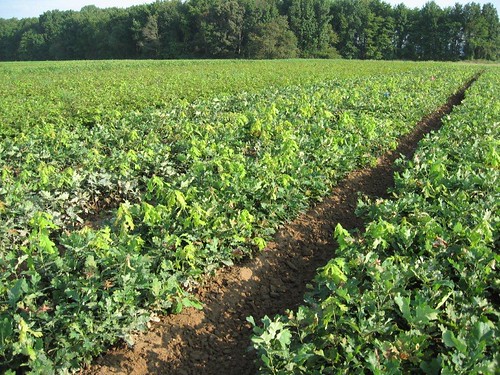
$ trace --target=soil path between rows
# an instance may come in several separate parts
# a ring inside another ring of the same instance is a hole
[[[394,162],[401,155],[411,158],[419,141],[429,132],[441,127],[441,118],[462,101],[466,89],[474,82],[473,78],[444,105],[418,123],[413,132],[402,138],[397,149],[382,156],[375,167],[358,170],[351,173],[333,189],[329,196],[293,221],[281,228],[268,248],[254,258],[235,266],[219,270],[216,275],[207,279],[197,292],[197,296],[205,306],[201,312],[190,307],[177,315],[162,317],[159,323],[153,323],[151,330],[136,337],[134,348],[116,347],[95,361],[91,367],[82,372],[87,375],[108,374],[178,374],[183,375],[192,374],[243,375],[256,373],[255,354],[250,348],[251,327],[245,320],[251,315],[258,321],[265,315],[272,316],[290,309],[295,309],[302,304],[307,285],[313,279],[317,269],[334,256],[336,245],[333,238],[333,231],[338,222],[346,229],[363,228],[363,222],[354,213],[360,195],[375,197],[387,197],[389,188],[393,186]]]

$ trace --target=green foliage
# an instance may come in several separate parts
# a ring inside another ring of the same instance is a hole
[[[337,54],[334,47],[334,43],[337,42],[337,37],[332,28],[332,16],[330,13],[330,6],[327,0],[290,0],[284,2],[289,20],[290,27],[297,37],[299,48],[303,57],[336,57]]]
[[[11,80],[2,80],[2,103],[11,103],[15,109],[2,111],[0,163],[0,368],[46,373],[76,369],[119,339],[133,345],[134,332],[147,327],[153,313],[179,312],[185,306],[201,307],[188,293],[203,275],[263,249],[277,227],[304,209],[311,200],[320,198],[350,170],[372,162],[383,152],[394,147],[399,136],[411,130],[413,124],[440,104],[477,70],[467,65],[353,63],[324,61],[244,62],[192,62],[77,62],[58,64],[14,64],[2,67]],[[351,267],[346,256],[325,269],[325,273],[338,286],[349,280]],[[415,316],[411,313],[412,325],[425,325],[434,312],[425,308]],[[481,233],[490,233],[487,223],[481,222],[471,238],[481,245]],[[289,334],[276,332],[280,349],[288,343]],[[402,302],[413,306],[419,299],[401,293]],[[377,237],[387,226],[382,223],[370,232]],[[432,174],[443,175],[448,169],[433,167]],[[198,70],[202,73],[181,77],[177,73]],[[45,86],[35,85],[35,77],[50,83]],[[78,96],[69,88],[82,83]],[[487,155],[492,164],[497,158],[493,150]],[[441,225],[428,223],[439,234]],[[159,89],[144,82],[159,82]],[[106,86],[117,76],[118,84]],[[141,83],[135,73],[141,69]],[[31,76],[20,75],[31,69]],[[204,96],[195,96],[204,89]]]
[[[496,374],[498,370],[500,346],[499,317],[498,246],[500,219],[498,215],[500,198],[498,160],[500,108],[496,99],[500,94],[500,79],[497,71],[492,70],[485,73],[467,92],[464,102],[446,118],[443,128],[422,141],[412,161],[402,161],[404,168],[397,176],[393,199],[361,202],[359,208],[370,220],[363,235],[353,236],[339,225],[334,230],[339,246],[336,256],[318,272],[313,290],[305,296],[306,303],[295,312],[272,319],[266,318],[258,325],[251,319],[254,328],[253,343],[258,352],[260,373],[273,374],[373,373],[378,374],[422,373],[429,374]]]
[[[248,48],[250,56],[257,59],[269,59],[292,58],[297,56],[298,52],[297,43],[297,39],[293,33],[289,28],[288,23],[285,17],[280,16],[263,24],[258,25],[256,33],[251,33],[249,36],[249,43]]]
[[[210,8],[207,14],[202,16],[200,33],[202,46],[199,46],[204,50],[207,57],[232,58],[239,56],[242,53],[244,8],[238,1],[231,0],[227,1],[216,1]]]

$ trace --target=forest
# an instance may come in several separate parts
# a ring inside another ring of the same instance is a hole
[[[391,59],[418,60],[495,60],[499,59],[500,31],[498,12],[492,3],[482,5],[473,2],[463,5],[457,3],[452,7],[442,8],[432,1],[419,8],[409,8],[403,4],[394,6],[379,0],[167,0],[125,8],[110,8],[102,9],[89,5],[78,11],[49,10],[37,18],[13,19],[0,19],[0,61],[23,60],[135,59],[247,58],[251,59],[302,58]]]

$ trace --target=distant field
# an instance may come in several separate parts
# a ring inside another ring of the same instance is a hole
[[[0,365],[0,369],[31,369],[35,372],[77,368],[119,339],[130,340],[130,331],[145,328],[153,312],[177,312],[184,306],[199,306],[187,292],[201,275],[265,248],[276,228],[306,208],[310,201],[324,196],[348,171],[374,162],[381,153],[396,147],[398,137],[410,131],[415,123],[445,102],[447,98],[484,67],[467,64],[291,60],[285,61],[124,61],[0,63]]]
[[[375,62],[315,60],[261,61],[200,60],[187,61],[88,61],[0,63],[0,76],[2,80],[0,87],[0,132],[15,130],[25,125],[38,124],[42,122],[59,123],[77,122],[90,123],[101,122],[122,117],[127,112],[144,110],[148,108],[168,108],[181,100],[193,101],[223,95],[230,95],[242,91],[253,92],[274,87],[312,83],[335,79],[376,76],[398,72],[407,72],[424,67],[436,67],[441,65],[429,63],[425,65],[406,62]]]

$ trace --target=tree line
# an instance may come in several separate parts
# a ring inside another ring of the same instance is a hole
[[[102,9],[89,5],[78,11],[47,11],[37,18],[13,19],[0,19],[0,60],[132,59],[220,58],[253,58],[257,59],[302,57],[313,58],[385,59],[435,60],[499,59],[500,25],[496,8],[491,3],[482,5],[472,2],[465,5],[456,4],[452,7],[442,8],[432,1],[419,8],[409,8],[402,4],[393,6],[380,0],[167,0],[125,8],[110,8]]]

